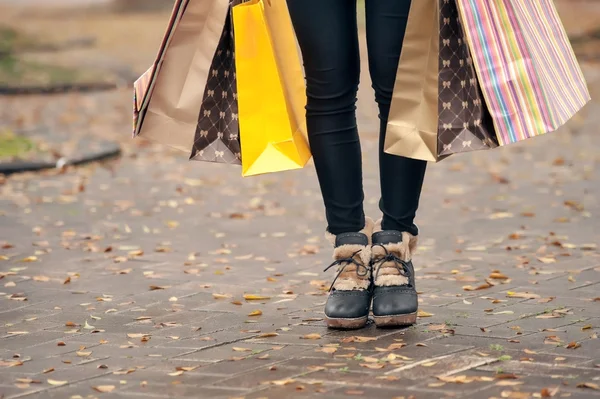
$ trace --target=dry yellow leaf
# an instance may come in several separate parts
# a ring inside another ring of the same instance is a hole
[[[261,310],[256,310],[252,311],[252,312],[247,315],[249,316],[259,316],[263,314]]]
[[[308,334],[301,337],[301,339],[316,340],[321,339],[321,335],[316,333],[312,333],[314,334]]]
[[[244,293],[243,298],[248,301],[255,300],[267,300],[272,299],[268,296],[264,296],[255,294],[245,294]]]
[[[179,226],[179,222],[177,221],[166,221],[165,223],[167,226],[168,227],[172,229],[177,228]]]
[[[212,295],[214,299],[224,299],[229,298],[232,296],[224,294],[213,293]]]
[[[181,376],[184,372],[183,370],[179,370],[174,372],[168,373],[169,376]]]
[[[434,316],[434,314],[420,310],[419,310],[417,314],[417,316],[421,318],[430,317]]]
[[[502,273],[498,271],[495,271],[490,274],[489,278],[494,279],[504,280],[509,279],[509,277]]]
[[[534,299],[536,299],[541,297],[539,295],[527,292],[516,292],[508,291],[506,295],[507,297],[512,298]]]

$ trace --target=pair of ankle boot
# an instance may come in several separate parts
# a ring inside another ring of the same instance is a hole
[[[336,266],[338,274],[332,283],[329,296],[325,306],[326,324],[332,328],[353,329],[365,326],[372,304],[373,316],[376,325],[380,327],[407,326],[416,323],[418,303],[413,267],[411,259],[417,242],[416,238],[408,233],[391,230],[382,230],[380,222],[374,223],[369,218],[364,229],[356,233],[346,233],[335,236],[328,235],[334,246],[334,261],[326,270]]]

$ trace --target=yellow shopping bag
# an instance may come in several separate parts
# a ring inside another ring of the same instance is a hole
[[[311,157],[307,138],[305,113],[306,97],[303,73],[286,0],[253,0],[233,6],[233,16],[235,43],[235,55],[243,176],[248,176],[280,171],[302,168]]]

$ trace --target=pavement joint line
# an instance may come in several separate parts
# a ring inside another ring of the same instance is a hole
[[[489,325],[484,328],[490,328],[499,326],[503,324],[507,324],[516,322],[520,320],[526,320],[524,319],[520,319],[511,321],[507,322],[504,322],[492,325]],[[573,325],[577,323],[577,321],[572,321],[565,324],[562,324],[558,326],[553,326],[552,328],[556,329],[566,327]],[[583,317],[579,320],[582,321],[587,321],[591,319],[588,317]],[[559,318],[554,318],[557,319],[565,319],[565,317],[557,317]],[[535,333],[543,332],[540,330]],[[543,314],[546,312],[543,312],[539,314]]]
[[[463,352],[467,352],[471,350],[476,348],[475,346],[471,346],[471,347],[462,348],[451,351],[441,356],[432,358],[422,361],[417,361],[419,362],[408,364],[410,365],[401,366],[400,369],[402,369],[407,366],[415,365],[419,365],[421,364],[430,362],[437,358],[446,358],[452,355]],[[388,371],[383,375],[390,375],[396,372],[397,368],[393,370]],[[413,367],[409,367],[407,368],[411,368]]]
[[[218,343],[216,343],[213,345],[206,346],[199,349],[195,349],[191,351],[183,353],[173,357],[168,358],[173,359],[192,354],[200,352],[205,350],[223,346],[234,343],[239,342],[245,341],[246,337],[238,339],[225,341]],[[254,335],[258,337],[259,334]]]

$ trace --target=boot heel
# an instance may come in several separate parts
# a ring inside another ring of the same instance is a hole
[[[363,328],[367,324],[368,318],[366,315],[365,317],[353,318],[354,319],[342,318],[332,318],[326,317],[325,321],[328,328],[335,329],[350,330]]]
[[[415,324],[417,320],[417,312],[409,314],[402,315],[384,316],[374,316],[374,320],[377,327],[403,327],[410,326]]]

